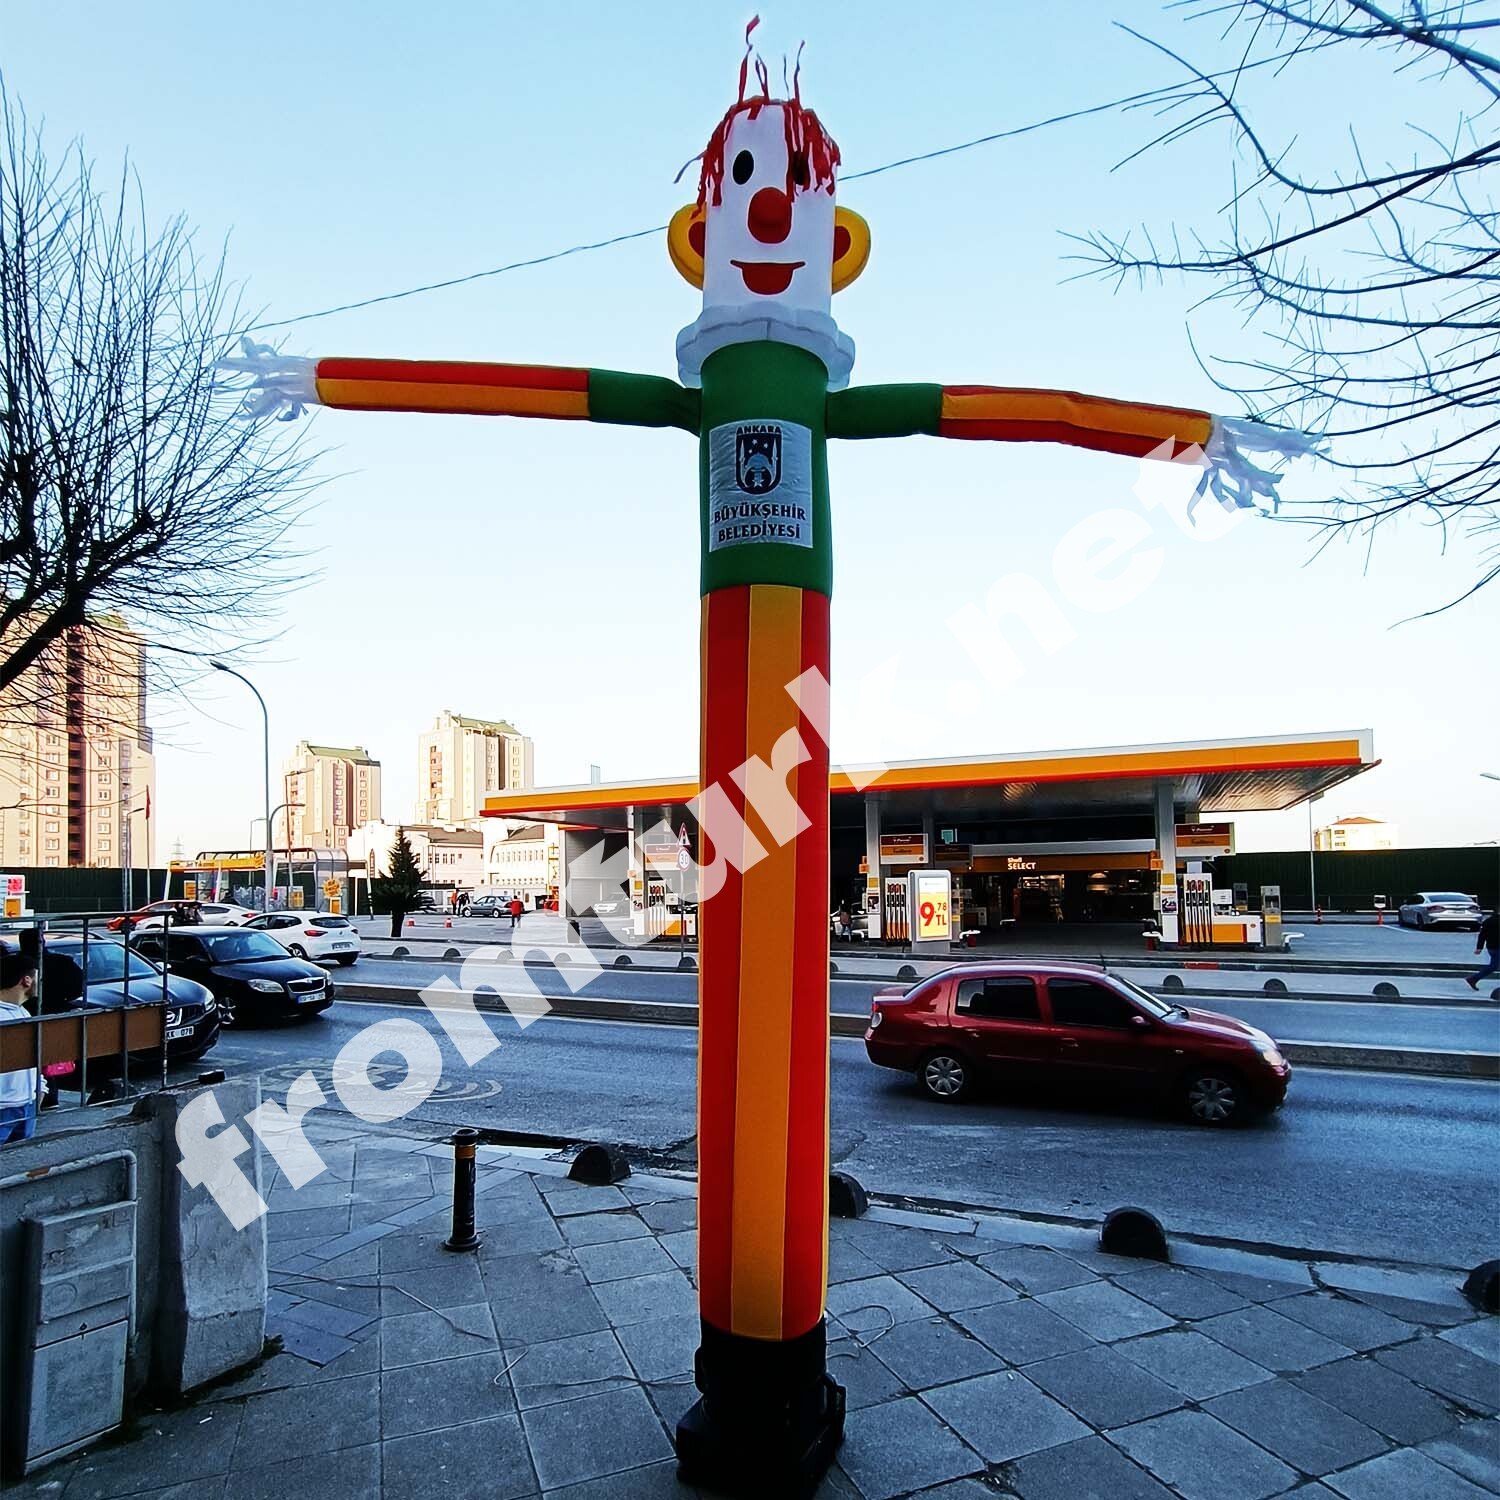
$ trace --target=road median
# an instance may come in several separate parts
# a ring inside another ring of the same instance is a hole
[[[1495,1080],[1500,1080],[1500,1054],[1403,1046],[1388,1046],[1287,1039],[1277,1042],[1289,1062],[1299,1066]],[[550,1014],[564,1018],[632,1024],[670,1025],[694,1028],[698,1025],[698,1005],[690,1002],[668,1002],[575,995],[546,996]],[[423,1003],[418,987],[375,984],[362,981],[339,981],[338,1000],[359,1003],[416,1006]],[[861,1037],[867,1025],[867,1013],[833,1013],[829,1019],[833,1036]],[[446,991],[448,999],[459,993],[470,999],[478,1011],[502,1012],[507,1009],[502,996],[488,991]],[[536,999],[534,992],[526,997],[529,1015]]]

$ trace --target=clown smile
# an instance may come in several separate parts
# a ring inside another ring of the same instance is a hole
[[[739,269],[748,290],[759,295],[774,296],[786,291],[796,271],[806,265],[804,261],[780,263],[774,262],[747,262],[739,260],[731,260],[731,264]]]

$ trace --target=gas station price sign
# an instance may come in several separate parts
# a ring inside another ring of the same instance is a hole
[[[947,942],[951,940],[951,874],[947,871],[918,871],[911,874],[912,894],[910,904],[913,940],[917,942]]]

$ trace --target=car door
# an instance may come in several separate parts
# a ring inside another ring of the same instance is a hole
[[[959,978],[955,984],[950,1026],[963,1040],[963,1046],[990,1074],[1017,1080],[1036,1080],[1056,1072],[1055,1034],[1044,1021],[1035,976],[1010,974]]]
[[[1103,981],[1090,978],[1052,975],[1045,982],[1059,1077],[1088,1087],[1141,1088],[1154,1084],[1161,1062],[1160,1049],[1152,1045],[1154,1025],[1127,997]]]

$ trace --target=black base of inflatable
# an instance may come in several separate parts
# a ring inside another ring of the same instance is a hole
[[[844,1435],[845,1391],[826,1372],[826,1331],[822,1318],[812,1330],[794,1340],[768,1341],[726,1333],[703,1322],[701,1343],[695,1359],[695,1378],[701,1397],[680,1420],[675,1434],[680,1477],[686,1482],[731,1496],[810,1500],[835,1456]]]

